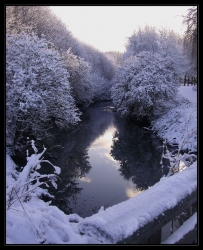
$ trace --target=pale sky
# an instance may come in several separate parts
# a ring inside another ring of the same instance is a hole
[[[178,33],[183,34],[185,28],[182,24],[183,19],[182,15],[186,15],[188,9],[192,6],[185,6],[50,6],[54,13],[66,24],[68,29],[72,32],[73,36],[103,52],[112,51],[117,51],[124,52],[126,42],[126,38],[132,35],[134,30],[135,30],[140,26],[142,27],[146,25],[157,27],[162,27],[172,29]]]

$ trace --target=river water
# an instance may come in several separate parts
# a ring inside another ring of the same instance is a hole
[[[53,136],[51,145],[46,152],[51,157],[50,161],[55,165],[61,168],[60,178],[57,182],[58,186],[56,190],[50,186],[49,190],[55,197],[51,204],[58,207],[67,214],[76,213],[82,217],[90,216],[98,211],[102,205],[105,208],[119,203],[137,195],[152,186],[159,181],[163,174],[167,174],[167,167],[162,167],[160,163],[162,148],[162,143],[151,133],[139,126],[133,125],[120,118],[114,110],[111,102],[102,102],[86,109],[82,117],[82,121],[69,134],[58,132]],[[47,172],[52,169],[46,169]]]

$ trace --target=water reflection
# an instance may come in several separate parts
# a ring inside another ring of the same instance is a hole
[[[136,196],[142,192],[142,191],[136,188],[135,190],[135,187],[137,186],[134,186],[131,184],[133,186],[126,189],[126,194],[128,198],[132,198]]]
[[[57,182],[58,186],[57,190],[51,187],[48,189],[56,198],[51,202],[67,214],[72,213],[76,213],[83,217],[87,217],[98,211],[101,206],[108,207],[138,195],[142,191],[155,184],[162,176],[162,171],[160,163],[161,151],[157,148],[162,145],[147,132],[137,126],[133,126],[118,117],[116,113],[105,109],[103,107],[111,104],[102,103],[89,108],[85,111],[80,124],[73,130],[67,133],[55,130],[53,136],[51,143],[47,151],[47,155],[53,163],[61,168],[60,181]],[[50,173],[52,169],[43,170]]]
[[[115,123],[117,129],[114,133],[113,139],[113,143],[111,149],[111,154],[114,159],[120,163],[119,170],[124,179],[129,180],[136,184],[137,189],[141,190],[145,190],[149,187],[153,186],[157,182],[158,182],[163,175],[163,170],[165,174],[169,170],[166,168],[162,169],[160,165],[160,158],[161,148],[160,150],[161,142],[153,138],[153,135],[138,126],[131,125],[124,121],[122,123],[116,118]]]
[[[60,176],[61,180],[57,182],[58,184],[57,190],[51,187],[49,189],[51,194],[55,195],[55,200],[52,201],[52,204],[57,206],[66,213],[71,213],[76,212],[83,216],[84,214],[83,209],[78,212],[79,207],[83,207],[84,203],[85,197],[80,195],[83,189],[82,183],[91,183],[91,178],[86,176],[92,168],[91,164],[89,161],[90,155],[87,153],[94,143],[95,139],[103,135],[110,125],[113,124],[113,115],[108,112],[103,112],[103,108],[98,107],[96,108],[90,108],[84,112],[81,123],[70,133],[65,133],[61,134],[61,131],[55,130],[51,143],[48,148],[46,157],[47,157],[52,161],[54,165],[60,166],[61,170]],[[96,147],[104,148],[106,146],[96,140],[94,147],[96,150]],[[45,167],[43,172],[49,172],[50,174],[51,169],[47,169],[50,166]],[[92,196],[85,204],[92,201]],[[96,194],[95,200],[99,200]],[[58,147],[54,146],[58,144]]]

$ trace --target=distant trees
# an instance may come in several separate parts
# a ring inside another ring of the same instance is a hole
[[[93,47],[89,45],[83,43],[83,44],[86,54],[84,57],[91,67],[90,73],[90,77],[89,79],[91,83],[93,96],[92,97],[92,101],[94,102],[102,100],[107,100],[111,98],[110,96],[111,80],[113,79],[115,72],[115,68],[113,64],[105,55],[105,54],[99,51]]]
[[[35,16],[32,10],[36,9],[38,7],[36,6],[6,6],[6,29],[7,33],[17,34],[24,31],[24,32],[31,33],[33,30],[34,32],[35,25],[34,27],[33,19]],[[32,16],[31,14],[32,11]]]
[[[62,59],[56,50],[54,50],[53,45],[44,39],[40,39],[35,35],[29,35],[22,33],[18,35],[8,35],[6,41],[6,124],[6,134],[7,142],[12,144],[17,133],[20,139],[24,132],[32,132],[36,137],[46,132],[46,126],[54,122],[58,127],[63,128],[80,121],[79,112],[75,105],[75,102],[70,92],[69,74]]]
[[[115,67],[117,67],[121,66],[122,62],[122,58],[123,54],[121,52],[117,51],[108,51],[110,52],[106,52],[104,53],[108,59],[112,62]]]
[[[91,103],[93,95],[91,83],[89,80],[90,75],[89,77],[91,67],[90,67],[88,63],[84,61],[84,59],[77,56],[71,53],[70,49],[65,53],[63,54],[64,60],[66,67],[66,68],[69,73],[69,80],[71,88],[71,93],[75,100],[77,105],[81,107],[82,106],[87,106]]]

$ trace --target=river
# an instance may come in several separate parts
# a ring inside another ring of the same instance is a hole
[[[98,211],[102,205],[105,208],[119,203],[137,195],[157,183],[163,175],[168,173],[167,167],[162,167],[160,163],[162,148],[162,144],[153,134],[137,125],[133,125],[122,119],[118,115],[114,110],[111,102],[101,102],[86,109],[83,114],[82,120],[71,132],[67,133],[56,132],[52,139],[51,145],[46,152],[51,157],[50,161],[55,165],[61,168],[60,178],[57,182],[58,186],[56,190],[50,186],[49,190],[55,197],[51,204],[58,207],[67,214],[76,213],[82,217],[90,216]],[[50,168],[45,171],[54,171]]]

